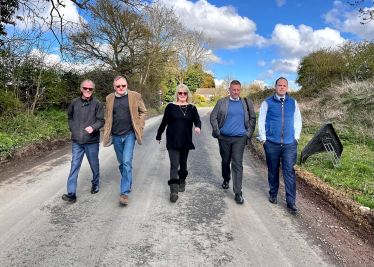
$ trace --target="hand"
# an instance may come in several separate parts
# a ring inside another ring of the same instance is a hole
[[[263,140],[262,143],[264,144],[266,141],[267,140]]]
[[[198,127],[195,127],[195,132],[199,134],[201,131],[202,130]]]
[[[161,141],[161,140],[157,140],[157,141],[160,145]]]
[[[92,127],[90,126],[89,126],[85,128],[85,131],[90,134],[94,131]]]

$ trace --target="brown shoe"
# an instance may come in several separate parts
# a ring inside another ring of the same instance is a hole
[[[128,203],[128,195],[124,195],[126,194],[122,195],[121,194],[120,203],[122,205],[127,205]]]

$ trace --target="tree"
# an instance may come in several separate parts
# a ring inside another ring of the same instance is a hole
[[[201,81],[199,85],[200,88],[215,88],[215,83],[213,75],[209,74],[211,73],[206,73],[204,72],[202,76]]]
[[[206,36],[203,31],[187,30],[183,34],[183,38],[180,39],[177,46],[177,50],[179,54],[178,61],[178,77],[179,83],[184,83],[183,79],[186,73],[194,63],[199,63],[203,65],[207,63],[212,61],[214,57],[214,40]]]
[[[111,68],[116,74],[130,77],[136,73],[139,68],[145,64],[146,41],[151,34],[147,28],[147,25],[141,15],[123,6],[119,0],[98,0],[95,6],[90,6],[88,11],[90,15],[90,21],[88,22],[81,20],[77,32],[73,33],[69,36],[71,41],[70,52],[78,55],[85,60],[96,60],[100,61],[105,65]]]
[[[5,36],[7,33],[6,29],[6,25],[15,25],[14,14],[17,9],[18,9],[19,5],[18,1],[16,0],[0,0],[0,35],[1,35]],[[0,46],[2,42],[2,39],[0,39]]]
[[[338,50],[334,50],[330,48],[322,48],[302,58],[297,71],[298,76],[296,80],[297,83],[302,86],[303,92],[307,91],[313,96],[317,95],[319,91],[323,90],[325,86],[329,86],[333,83],[343,80],[341,79],[346,76],[345,61],[342,55]]]
[[[361,14],[362,15],[358,16],[362,18],[362,21],[360,23],[363,25],[368,23],[374,20],[374,8],[368,9],[370,8],[359,8],[358,10]],[[357,0],[352,3],[351,1],[347,1],[351,6],[355,6],[356,7],[361,5],[364,4],[365,0]],[[372,3],[374,7],[374,0]]]

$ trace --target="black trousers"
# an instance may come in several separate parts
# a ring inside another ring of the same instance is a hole
[[[235,194],[241,194],[242,192],[243,164],[243,154],[247,139],[247,135],[236,137],[231,137],[220,135],[218,138],[221,158],[222,160],[222,176],[225,181],[230,181],[230,164],[231,166],[232,172],[233,186],[233,190]]]
[[[187,162],[189,151],[188,149],[170,149],[168,150],[170,161],[170,180],[178,179],[178,174],[180,179],[186,179],[187,175],[188,175],[187,166]],[[179,172],[178,170],[179,167]]]

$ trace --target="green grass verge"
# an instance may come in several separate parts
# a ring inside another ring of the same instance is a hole
[[[213,102],[214,103],[205,103],[195,104],[197,108],[198,107],[213,107],[217,104]]]
[[[10,157],[16,149],[20,148],[27,143],[39,142],[59,138],[64,138],[69,136],[70,132],[68,128],[67,115],[67,111],[54,110],[49,111],[39,111],[34,115],[24,113],[20,113],[10,116],[4,116],[0,118],[0,157]]]
[[[327,153],[323,153],[310,156],[306,162],[301,167],[314,174],[322,180],[330,184],[334,188],[345,192],[352,196],[352,198],[363,205],[374,209],[374,151],[368,146],[361,143],[357,143],[352,140],[345,140],[341,138],[344,149],[341,158],[342,167],[334,168],[332,163],[328,157]],[[298,148],[298,164],[299,162],[301,151],[313,137],[313,134],[306,134],[302,133]]]

